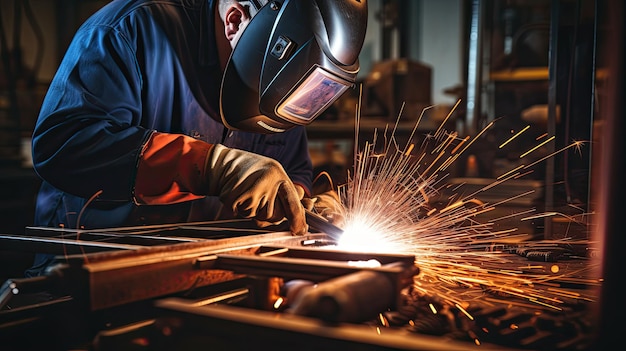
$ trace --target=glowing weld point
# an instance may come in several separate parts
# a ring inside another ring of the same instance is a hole
[[[366,261],[348,261],[348,265],[350,266],[364,268],[372,268],[381,267],[381,263],[377,260],[373,259]]]
[[[344,230],[344,232],[340,238],[337,246],[341,249],[353,251],[370,252],[397,252],[398,247],[388,240],[385,240],[385,236],[377,230],[363,223],[349,223]]]

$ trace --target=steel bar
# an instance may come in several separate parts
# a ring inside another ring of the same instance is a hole
[[[316,281],[321,281],[343,275],[365,270],[373,270],[393,275],[399,275],[407,269],[404,266],[367,268],[353,266],[346,262],[333,261],[314,259],[288,258],[274,257],[243,256],[220,254],[198,258],[195,266],[199,269],[218,269],[229,270],[237,273],[266,276],[274,276],[286,278],[295,278],[306,279]]]
[[[48,238],[8,235],[0,235],[0,242],[3,248],[11,250],[17,250],[27,252],[58,254],[78,254],[112,250],[135,250],[143,247],[143,246],[101,242],[87,241],[71,239]]]

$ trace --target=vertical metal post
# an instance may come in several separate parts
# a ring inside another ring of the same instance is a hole
[[[607,98],[600,101],[603,121],[601,136],[594,151],[594,160],[598,161],[599,171],[593,183],[596,191],[597,213],[594,217],[597,222],[594,240],[600,243],[602,260],[600,276],[603,277],[596,323],[596,344],[592,350],[609,350],[623,341],[626,324],[623,313],[626,307],[623,294],[624,258],[623,250],[625,246],[623,202],[626,195],[624,176],[626,151],[626,139],[623,134],[626,126],[624,117],[626,112],[624,102],[626,100],[624,78],[624,41],[626,37],[626,28],[624,24],[624,16],[626,9],[623,1],[602,1],[608,17],[601,23],[609,28],[608,37],[603,52],[608,62],[607,87]]]
[[[382,54],[381,56],[383,60],[388,60],[394,58],[394,49],[397,45],[394,34],[396,31],[397,11],[397,5],[395,0],[382,0],[381,17],[381,24],[382,46]]]
[[[555,135],[556,131],[556,116],[557,96],[558,40],[559,18],[559,0],[552,0],[551,6],[550,25],[550,37],[548,71],[549,78],[548,93],[548,112],[547,131],[548,135]],[[555,161],[553,156],[546,160],[546,171],[544,185],[545,212],[553,211],[554,206],[554,189]],[[544,218],[544,239],[550,239],[552,235],[552,220],[549,218]],[[549,155],[555,151],[554,143],[547,144],[548,152]]]
[[[403,9],[398,11],[398,22],[397,26],[398,30],[398,47],[399,58],[409,58],[409,48],[412,43],[408,41],[412,38],[411,37],[409,29],[409,25],[411,18],[412,13],[410,11],[412,1],[404,0],[397,0],[397,9]]]
[[[481,112],[480,108],[482,79],[481,74],[482,50],[482,2],[481,0],[472,0],[471,7],[471,15],[469,29],[468,54],[467,92],[466,101],[466,110],[465,135],[475,135],[477,129],[478,118]]]

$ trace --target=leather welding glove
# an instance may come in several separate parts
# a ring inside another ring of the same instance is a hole
[[[208,194],[217,195],[224,204],[232,208],[235,213],[247,218],[254,218],[260,221],[278,224],[286,218],[289,222],[292,233],[296,235],[304,235],[308,230],[303,207],[300,201],[300,197],[296,188],[278,161],[264,156],[241,150],[226,147],[217,143],[209,153],[205,167],[208,186]]]
[[[311,203],[311,207],[307,207],[307,206],[305,202],[305,197],[307,193],[307,192],[302,185],[295,183],[294,182],[295,188],[296,190],[301,203],[304,209],[309,209],[309,210],[313,207]],[[278,223],[259,220],[260,219],[256,219],[256,223],[258,227],[263,228],[274,225],[278,224]]]
[[[136,204],[168,204],[198,199],[206,195],[218,196],[224,205],[229,207],[240,216],[274,224],[287,220],[293,235],[302,235],[308,232],[301,196],[279,162],[271,158],[245,151],[226,147],[219,144],[212,145],[184,135],[170,134],[155,132],[145,145],[140,158],[135,181],[134,197]]]
[[[320,215],[336,226],[342,228],[345,224],[345,210],[343,205],[337,192],[334,188],[332,180],[329,174],[324,171],[317,176],[313,182],[313,196],[309,198],[304,198],[302,201],[304,207]]]

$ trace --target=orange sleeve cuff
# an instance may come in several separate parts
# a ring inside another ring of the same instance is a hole
[[[311,194],[309,190],[302,184],[294,182],[294,186],[295,185],[299,195],[301,199],[305,197],[311,197]]]
[[[213,145],[182,134],[171,134],[155,132],[145,145],[139,160],[135,182],[134,197],[137,204],[147,204],[151,205],[170,204],[194,200],[204,197],[207,191],[207,182],[205,176],[205,166],[207,157]]]

